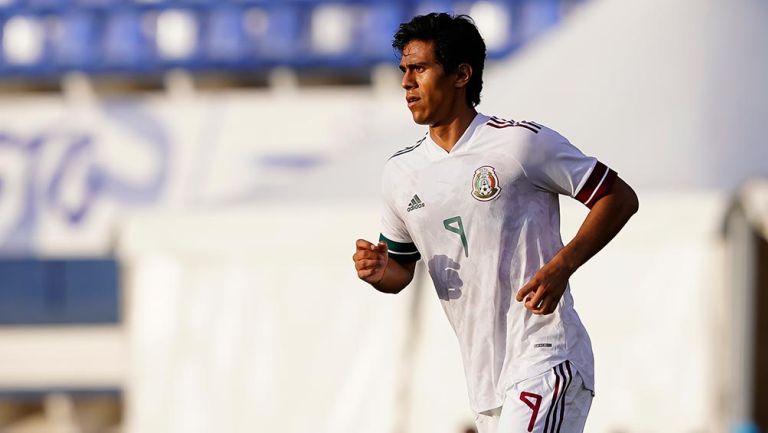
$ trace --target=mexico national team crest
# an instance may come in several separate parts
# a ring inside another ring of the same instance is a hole
[[[478,200],[483,201],[489,201],[494,199],[499,195],[501,188],[494,168],[490,166],[482,166],[475,171],[472,182],[472,196]]]

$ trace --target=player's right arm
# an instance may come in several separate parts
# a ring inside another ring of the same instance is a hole
[[[356,242],[356,250],[352,257],[357,271],[358,277],[371,285],[380,292],[396,294],[405,288],[413,279],[416,262],[404,263],[389,259],[387,243],[383,242],[375,244],[359,238]]]

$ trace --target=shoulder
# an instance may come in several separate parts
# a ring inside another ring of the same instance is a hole
[[[416,167],[422,166],[426,160],[424,153],[425,143],[427,136],[425,135],[412,145],[399,150],[389,157],[384,166],[384,170],[385,174],[397,174],[403,171],[410,171]]]
[[[426,139],[426,135],[414,143],[414,144],[399,150],[389,157],[384,166],[381,180],[382,190],[385,196],[388,197],[401,189],[410,182],[416,172],[427,163],[427,158],[423,153],[424,143]]]
[[[544,130],[549,129],[541,124],[533,121],[525,120],[518,121],[514,120],[510,120],[495,116],[490,116],[485,125],[492,130],[504,131],[501,133],[512,134],[524,134],[524,136],[532,137],[537,135]]]
[[[493,141],[497,143],[502,143],[506,146],[509,146],[509,151],[514,154],[540,151],[547,148],[549,143],[563,139],[557,132],[538,122],[529,120],[516,120],[506,119],[495,116],[490,116],[484,126],[484,131],[491,136]]]
[[[491,132],[495,132],[499,135],[509,138],[517,138],[527,142],[543,142],[555,139],[556,140],[563,138],[556,131],[538,122],[530,120],[509,120],[495,116],[491,116],[485,124],[487,130]]]

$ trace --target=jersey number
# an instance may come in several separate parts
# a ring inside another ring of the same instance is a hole
[[[443,222],[445,229],[449,231],[459,235],[461,239],[463,247],[464,247],[465,257],[468,257],[468,244],[461,217],[459,216],[446,219]]]

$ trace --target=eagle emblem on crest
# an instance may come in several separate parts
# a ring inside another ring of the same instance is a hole
[[[483,166],[475,170],[472,181],[472,196],[479,201],[489,201],[494,199],[499,195],[501,188],[499,185],[499,181],[494,168],[490,166]]]

